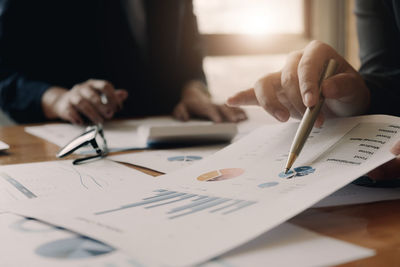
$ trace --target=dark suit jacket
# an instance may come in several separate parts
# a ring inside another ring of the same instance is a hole
[[[119,0],[0,0],[0,104],[3,110],[18,122],[30,122],[45,120],[41,107],[41,95],[51,86],[55,85],[69,88],[90,78],[109,80],[117,88],[127,89],[130,95],[120,116],[135,116],[168,113],[178,101],[183,84],[192,79],[204,79],[202,68],[202,56],[196,22],[191,1],[187,0],[144,0],[147,30],[146,50],[140,49],[131,31],[124,7]]]
[[[371,106],[369,113],[380,113],[400,116],[400,1],[396,0],[357,0],[356,5],[355,12],[357,16],[357,23],[360,47],[360,52],[361,64],[360,72],[367,84],[371,92]]]

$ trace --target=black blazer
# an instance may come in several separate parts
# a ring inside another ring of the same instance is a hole
[[[205,79],[202,68],[202,54],[196,21],[191,0],[143,0],[146,15],[147,37],[145,49],[141,49],[131,30],[123,4],[118,0],[0,0],[0,104],[3,110],[18,122],[32,122],[45,120],[41,107],[41,95],[51,86],[60,86],[68,88],[92,78],[109,80],[117,88],[127,89],[130,95],[119,116],[136,116],[169,113],[178,101],[183,84],[192,79]]]
[[[379,113],[400,116],[400,1],[396,0],[358,0],[356,3],[355,12],[357,16],[357,26],[359,38],[361,66],[360,71],[371,93],[371,104],[369,113],[374,114]]]

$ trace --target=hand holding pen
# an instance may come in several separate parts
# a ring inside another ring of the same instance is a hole
[[[323,81],[329,78],[334,75],[337,68],[337,64],[335,60],[330,59],[324,67],[320,77],[319,84],[320,91],[317,103],[311,107],[307,107],[307,108],[300,123],[297,131],[291,146],[284,173],[286,174],[290,169],[300,153],[302,149],[310,134],[316,120],[320,113],[323,104],[325,99],[321,91],[321,85]]]
[[[301,119],[307,107],[312,107],[318,102],[319,94],[319,80],[325,64],[330,59],[334,59],[338,65],[335,75],[321,83],[322,95],[326,98],[325,106],[331,116],[350,116],[359,115],[365,112],[369,106],[369,91],[359,73],[342,57],[332,48],[326,44],[317,41],[313,41],[307,46],[303,50],[294,52],[289,55],[285,66],[281,71],[269,74],[257,81],[253,88],[240,92],[228,99],[227,104],[232,106],[251,105],[259,105],[278,120],[282,122],[287,121],[290,117]],[[316,124],[318,126],[322,125],[324,116],[320,115],[317,119]]]
[[[92,79],[76,85],[69,90],[61,87],[51,87],[43,94],[42,101],[42,105],[46,118],[53,119],[59,118],[70,122],[76,124],[82,125],[86,123],[93,124],[103,123],[104,121],[112,118],[116,112],[122,108],[124,102],[128,95],[128,91],[121,89],[115,89],[113,85],[106,81]]]

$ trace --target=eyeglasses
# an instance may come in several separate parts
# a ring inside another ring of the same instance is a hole
[[[108,149],[106,140],[104,134],[103,128],[101,124],[94,125],[86,128],[85,132],[80,135],[72,140],[58,152],[56,156],[59,158],[61,158],[69,155],[78,149],[85,146],[90,145],[92,146],[95,152],[95,155],[91,155],[83,158],[75,159],[73,162],[74,165],[82,164],[93,160],[105,157],[108,153]]]

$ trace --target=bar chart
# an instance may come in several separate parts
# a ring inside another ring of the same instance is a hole
[[[171,162],[177,161],[184,162],[188,162],[200,160],[203,158],[201,156],[187,155],[188,156],[183,155],[181,156],[176,156],[168,157],[168,161],[173,161]]]
[[[166,215],[168,219],[174,219],[190,215],[202,211],[207,211],[210,213],[218,213],[225,215],[235,212],[257,203],[256,201],[252,201],[237,199],[216,197],[204,195],[192,194],[181,192],[180,192],[161,189],[154,191],[154,196],[143,198],[141,201],[120,206],[116,208],[96,212],[95,215],[101,215],[138,207],[142,207],[146,209],[151,209],[178,203],[182,205],[172,207],[168,210]]]

